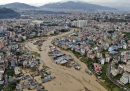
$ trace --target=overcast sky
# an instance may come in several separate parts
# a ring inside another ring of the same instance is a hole
[[[109,6],[120,6],[125,5],[126,6],[130,6],[130,0],[0,0],[0,4],[4,4],[16,2],[20,2],[29,4],[37,6],[42,5],[49,3],[57,2],[62,1],[82,1],[91,3],[98,4],[106,6],[106,5]]]

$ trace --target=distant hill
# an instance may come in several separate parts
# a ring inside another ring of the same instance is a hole
[[[0,8],[0,19],[11,18],[19,18],[20,16],[21,15],[13,10],[6,8]]]
[[[13,9],[19,9],[21,10],[26,9],[35,9],[36,7],[26,4],[22,3],[16,3],[18,2],[14,3],[13,3],[2,5],[0,7],[3,7]]]
[[[62,2],[58,3],[53,3],[44,5],[39,8],[42,9],[55,10],[59,11],[57,10],[61,11],[65,10],[66,11],[85,11],[89,12],[102,11],[109,11],[116,10],[116,9],[103,6],[92,4],[87,3],[83,2],[79,2],[70,1],[66,2],[60,3]]]
[[[24,10],[26,11],[18,12],[22,15],[37,15],[50,14],[69,14],[71,13],[61,12],[50,11],[42,10]]]
[[[15,10],[15,11],[24,10],[36,10],[51,11],[57,11],[55,12],[60,11],[60,12],[71,11],[79,11],[83,12],[81,11],[90,12],[105,11],[116,11],[116,9],[108,7],[98,5],[94,4],[91,4],[83,2],[67,1],[69,2],[64,2],[52,3],[48,4],[38,7],[33,6],[23,3],[17,3],[19,2],[13,3],[2,5],[0,5],[0,7],[3,7]]]

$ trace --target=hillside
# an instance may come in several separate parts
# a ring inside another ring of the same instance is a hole
[[[3,7],[13,9],[35,9],[36,7],[26,4],[22,3],[16,3],[18,2],[14,3],[13,3],[2,5],[0,7]]]
[[[20,14],[10,9],[6,8],[0,8],[0,19],[1,19],[5,18],[3,19],[8,18],[19,18],[20,16]]]
[[[116,9],[103,6],[92,4],[87,3],[83,2],[78,2],[68,1],[70,2],[57,3],[53,3],[44,5],[39,8],[42,9],[55,10],[59,11],[57,10],[61,11],[65,10],[66,11],[86,11],[90,12],[101,11],[109,11],[116,10]]]
[[[72,11],[76,11],[87,12],[91,12],[106,11],[116,11],[116,9],[108,7],[98,5],[94,4],[84,3],[86,2],[81,2],[67,1],[69,2],[64,2],[52,3],[48,4],[38,7],[32,6],[27,4],[21,3],[19,3],[15,2],[17,3],[13,3],[2,5],[0,5],[0,7],[3,7],[19,11],[20,10],[36,10],[51,11],[57,11],[55,12],[59,11],[61,12]]]

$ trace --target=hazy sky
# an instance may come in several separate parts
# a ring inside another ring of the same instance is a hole
[[[55,2],[64,1],[85,1],[86,2],[98,4],[105,5],[110,6],[108,5],[113,6],[119,6],[123,5],[128,6],[130,5],[130,0],[0,0],[0,4],[3,4],[16,2],[20,2],[29,4],[34,5],[36,6],[45,4],[53,2],[51,3]]]

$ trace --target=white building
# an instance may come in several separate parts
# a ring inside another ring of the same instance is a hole
[[[21,73],[21,69],[19,67],[15,67],[14,70],[16,75],[20,74]]]
[[[130,74],[126,72],[124,73],[123,74],[121,78],[120,77],[120,81],[123,85],[124,84],[130,83]]]
[[[78,27],[82,28],[80,27],[86,27],[88,23],[88,20],[76,20],[78,21],[73,21],[72,24],[72,26]]]

